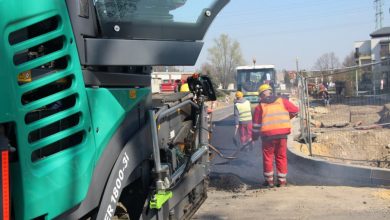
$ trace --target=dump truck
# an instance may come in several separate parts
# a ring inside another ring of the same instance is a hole
[[[150,93],[152,66],[194,65],[203,45],[202,40],[209,26],[228,0],[189,1],[185,0],[32,0],[0,1],[0,91],[0,136],[1,174],[0,200],[1,219],[125,219],[189,219],[207,197],[208,157],[208,132],[205,100],[215,100],[215,94],[208,76],[193,75],[187,79],[191,92],[154,96]]]
[[[270,84],[275,92],[274,84],[276,81],[276,71],[274,65],[254,65],[250,66],[240,66],[236,67],[237,90],[243,92],[245,98],[252,103],[259,103],[258,90],[259,86],[265,83]]]

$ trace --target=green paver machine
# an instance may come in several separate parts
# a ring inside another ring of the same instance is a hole
[[[0,0],[0,123],[1,186],[0,191],[1,219],[129,219],[189,219],[206,198],[208,166],[208,133],[205,101],[215,99],[215,94],[209,79],[205,76],[194,76],[187,79],[191,92],[151,97],[151,68],[156,65],[194,65],[203,45],[201,41],[213,19],[229,0],[22,0],[12,1]]]

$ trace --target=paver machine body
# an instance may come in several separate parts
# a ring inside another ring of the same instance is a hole
[[[216,99],[209,79],[204,76],[195,76],[188,79],[191,92],[152,97],[150,88],[152,65],[194,65],[202,47],[202,39],[212,21],[229,0],[188,1],[184,0],[26,0],[10,1],[0,0],[0,126],[1,178],[0,197],[1,219],[111,219],[115,217],[126,217],[130,219],[189,219],[206,198],[206,185],[208,171],[207,122],[204,101]]]

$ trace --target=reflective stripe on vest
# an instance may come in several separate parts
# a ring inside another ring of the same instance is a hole
[[[289,113],[285,108],[283,102],[282,98],[278,98],[275,102],[271,103],[261,103],[262,110],[263,112],[262,117],[262,121],[261,132],[271,131],[274,130],[287,128],[291,128]]]
[[[250,102],[247,100],[242,103],[237,103],[235,104],[238,110],[239,114],[239,121],[251,121],[252,119],[251,109]]]

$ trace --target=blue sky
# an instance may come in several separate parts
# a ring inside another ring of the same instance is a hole
[[[295,69],[295,61],[298,56],[300,69],[312,69],[314,63],[318,57],[327,52],[334,52],[341,62],[353,49],[354,41],[370,39],[369,34],[375,30],[375,12],[373,0],[273,0],[232,0],[217,17],[208,31],[204,40],[205,44],[197,62],[196,67],[207,61],[207,49],[211,47],[214,39],[223,33],[240,42],[244,58],[249,64],[254,56],[259,64],[275,64],[278,69]],[[389,12],[390,2],[386,0],[383,6],[383,26],[390,26],[390,16]]]

